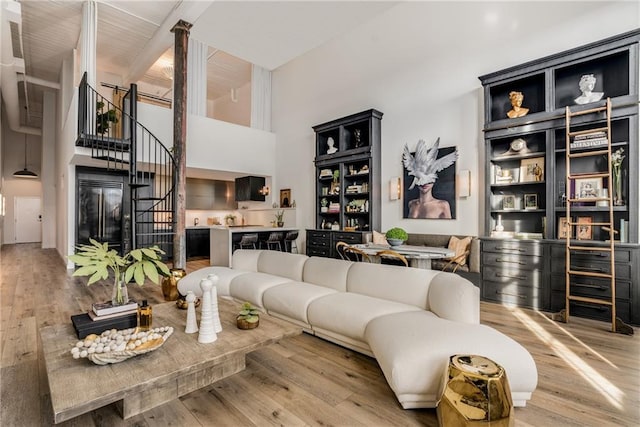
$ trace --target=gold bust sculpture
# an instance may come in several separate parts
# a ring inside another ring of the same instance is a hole
[[[506,113],[508,117],[511,118],[523,117],[528,113],[529,109],[527,108],[523,108],[522,104],[524,96],[523,96],[522,92],[512,91],[509,94],[509,98],[513,109]]]

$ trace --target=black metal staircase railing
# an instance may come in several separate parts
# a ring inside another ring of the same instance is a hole
[[[128,171],[131,213],[124,212],[123,236],[125,248],[141,248],[157,245],[165,251],[168,258],[172,257],[173,246],[175,199],[175,161],[170,151],[145,127],[137,121],[137,87],[134,83],[121,99],[120,105],[116,105],[105,98],[87,83],[85,74],[80,84],[78,108],[79,112],[77,145],[91,149],[91,158],[102,161],[105,169]]]

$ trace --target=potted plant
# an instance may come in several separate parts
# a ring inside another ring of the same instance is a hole
[[[234,214],[227,214],[224,218],[227,226],[231,226],[235,225],[235,221],[236,217]]]
[[[284,214],[284,210],[280,210],[282,211],[277,211],[275,215],[276,221],[278,227],[283,227],[284,225],[284,220],[283,218]]]
[[[248,302],[244,302],[241,307],[241,310],[238,314],[236,318],[237,326],[240,329],[252,329],[258,327],[259,323],[259,315],[260,313],[258,309]]]
[[[388,230],[385,234],[386,239],[390,246],[398,246],[408,239],[408,234],[403,228],[395,227]]]
[[[110,123],[117,123],[118,120],[115,109],[104,111],[105,104],[101,101],[97,101],[96,106],[96,132],[101,135],[109,131]]]
[[[157,284],[161,275],[166,276],[170,275],[169,267],[161,260],[161,256],[165,252],[156,246],[145,248],[135,249],[121,256],[115,249],[109,249],[108,243],[101,243],[91,239],[89,245],[79,245],[75,254],[69,256],[69,259],[79,267],[72,276],[89,276],[87,286],[100,280],[108,279],[111,271],[114,275],[114,286],[112,296],[112,305],[120,305],[128,303],[128,295],[126,284],[133,279],[139,286],[143,285],[146,277]]]
[[[321,211],[322,213],[326,213],[328,210],[328,203],[329,203],[327,199],[323,197],[321,200]]]

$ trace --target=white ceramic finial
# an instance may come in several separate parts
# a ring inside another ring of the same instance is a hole
[[[210,280],[214,285],[214,286],[211,292],[212,296],[212,312],[214,324],[214,328],[216,333],[220,333],[222,331],[222,327],[219,314],[217,292],[217,287],[215,286],[219,281],[219,277],[214,274],[209,274],[206,279]]]
[[[217,340],[217,335],[216,335],[211,306],[212,296],[211,291],[213,287],[211,280],[205,279],[201,279],[200,286],[203,292],[201,314],[200,330],[198,340],[201,343],[210,343]]]
[[[187,310],[187,318],[185,332],[188,334],[197,332],[198,328],[196,316],[195,303],[196,299],[195,294],[191,291],[187,292],[186,300],[188,305]]]

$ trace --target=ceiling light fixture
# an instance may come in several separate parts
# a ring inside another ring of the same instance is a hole
[[[36,178],[39,176],[37,174],[27,169],[27,136],[25,133],[24,150],[24,169],[22,170],[17,171],[13,173],[13,177],[20,178],[27,178],[31,179]]]

